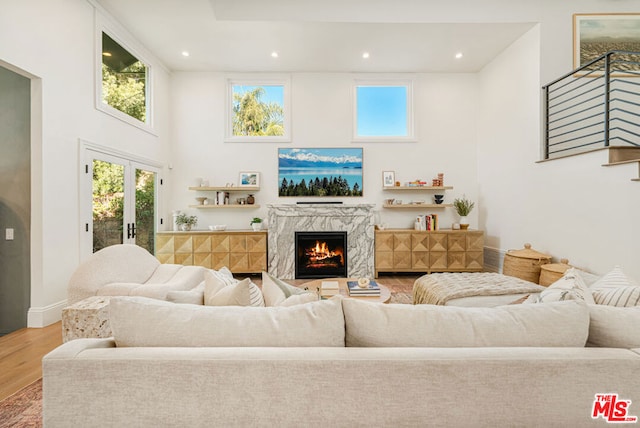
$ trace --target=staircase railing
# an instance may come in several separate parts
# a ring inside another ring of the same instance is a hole
[[[571,155],[613,145],[633,146],[640,147],[640,78],[640,52],[610,51],[542,87],[543,93],[543,114],[544,160]]]

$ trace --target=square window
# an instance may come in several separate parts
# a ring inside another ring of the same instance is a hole
[[[413,139],[413,122],[411,84],[406,82],[396,83],[370,83],[356,82],[354,94],[355,98],[354,107],[354,141],[404,141]]]
[[[289,88],[288,81],[264,81],[257,79],[250,81],[229,80],[228,85],[227,131],[225,141],[274,141],[281,142],[290,140],[289,104]]]

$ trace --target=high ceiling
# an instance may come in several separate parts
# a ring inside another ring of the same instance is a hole
[[[483,10],[478,20],[468,8],[461,7],[460,19],[457,23],[432,13],[437,3],[439,13],[447,6],[431,0],[135,0],[98,0],[100,4],[171,70],[187,71],[294,72],[476,72],[533,26],[534,22],[516,21],[489,22],[490,11]],[[511,0],[509,7],[514,9],[525,0]],[[458,1],[458,7],[472,4],[471,0]],[[504,0],[495,0],[489,3],[509,3]],[[363,52],[369,52],[369,58],[363,58]],[[188,51],[189,57],[183,56],[182,51]],[[455,58],[456,53],[462,53],[462,58]],[[272,52],[277,52],[278,58],[272,57]]]

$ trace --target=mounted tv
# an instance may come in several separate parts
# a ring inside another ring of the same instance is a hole
[[[363,148],[278,148],[279,197],[363,197]]]

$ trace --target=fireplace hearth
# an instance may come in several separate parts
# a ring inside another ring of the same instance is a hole
[[[347,277],[347,232],[339,231],[321,232],[295,232],[295,278],[310,278],[343,277]]]

